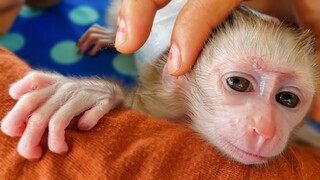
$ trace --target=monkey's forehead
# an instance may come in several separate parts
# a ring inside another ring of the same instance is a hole
[[[213,31],[213,34],[209,42],[216,42],[215,46],[228,49],[229,50],[241,50],[247,53],[253,51],[256,55],[265,56],[288,57],[288,55],[300,55],[314,54],[314,39],[311,34],[294,26],[289,25],[285,23],[265,15],[259,14],[258,13],[242,6],[235,10],[217,29]],[[290,59],[294,59],[291,56]]]
[[[232,61],[239,61],[239,58],[246,59],[253,59],[247,57],[253,57],[256,59],[267,62],[277,67],[286,68],[296,71],[309,72],[312,76],[315,64],[315,59],[313,43],[313,39],[310,34],[293,27],[287,26],[279,22],[261,17],[256,15],[250,11],[246,10],[236,10],[232,17],[227,20],[217,29],[204,48],[203,52],[204,56],[208,58],[212,61],[226,59]]]
[[[217,71],[226,73],[231,72],[242,72],[250,74],[278,74],[283,76],[283,80],[293,80],[299,84],[302,84],[313,89],[318,82],[318,78],[315,67],[309,62],[304,61],[304,63],[297,61],[287,62],[288,60],[282,58],[274,59],[270,59],[270,57],[262,56],[257,56],[253,54],[249,54],[233,52],[207,54],[211,51],[207,51],[202,54],[195,67],[195,71],[201,71],[210,73],[215,70]]]

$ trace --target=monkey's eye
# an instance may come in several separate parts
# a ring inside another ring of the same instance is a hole
[[[299,102],[300,101],[298,96],[295,94],[291,92],[285,91],[283,92],[281,92],[276,95],[276,101],[282,105],[290,108],[293,108],[297,106]]]
[[[230,77],[226,79],[226,83],[227,83],[229,87],[236,91],[243,92],[247,91],[249,88],[251,83],[250,82],[250,81],[244,78],[237,76],[233,76],[231,77]]]

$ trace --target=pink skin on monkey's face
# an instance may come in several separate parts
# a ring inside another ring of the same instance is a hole
[[[224,153],[237,161],[246,164],[257,164],[264,163],[271,158],[279,154],[284,150],[291,132],[303,119],[307,112],[310,106],[312,98],[312,93],[307,88],[309,83],[304,79],[307,77],[299,77],[299,74],[287,71],[283,68],[275,67],[270,66],[264,62],[254,62],[246,64],[234,63],[217,64],[214,74],[209,81],[218,86],[203,89],[207,95],[207,99],[214,99],[215,103],[215,107],[211,108],[199,105],[199,110],[203,112],[198,114],[199,121],[195,121],[195,127],[213,144]],[[214,95],[212,92],[218,92]]]

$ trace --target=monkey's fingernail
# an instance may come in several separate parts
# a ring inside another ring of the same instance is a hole
[[[179,70],[181,65],[181,58],[180,51],[176,44],[172,44],[171,48],[168,55],[168,70],[169,74],[173,74]]]
[[[127,35],[126,25],[124,20],[122,19],[120,19],[120,20],[117,31],[115,43],[115,46],[118,46],[122,44],[126,41]]]
[[[90,126],[86,123],[82,123],[84,122],[80,123],[79,124],[78,126],[80,130],[86,131],[90,129]]]

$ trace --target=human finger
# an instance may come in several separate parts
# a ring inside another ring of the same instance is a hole
[[[231,12],[237,7],[238,7],[242,0],[207,0],[195,1],[189,0],[186,4],[182,9],[177,18],[172,35],[171,43],[171,47],[169,52],[168,63],[168,71],[171,75],[178,76],[182,75],[189,71],[193,65],[205,42],[212,31],[215,28],[223,21],[224,21]]]
[[[298,24],[303,27],[311,30],[316,38],[316,47],[319,54],[320,52],[320,4],[320,0],[305,0],[301,1],[299,0],[295,0],[293,1],[294,5],[293,7],[294,13],[294,15]]]
[[[139,49],[143,45],[147,39],[150,33],[152,24],[157,10],[163,7],[171,1],[169,0],[140,0],[136,1],[128,0],[123,0],[120,11],[118,21],[119,22],[116,37],[115,46],[117,50],[123,53],[132,53]]]

